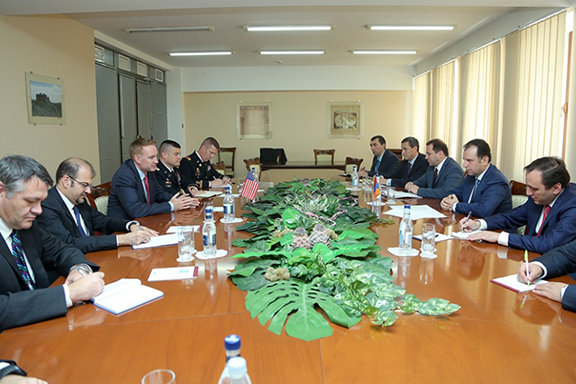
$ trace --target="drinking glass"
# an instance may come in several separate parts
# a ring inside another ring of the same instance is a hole
[[[170,370],[166,369],[156,369],[146,374],[142,379],[141,384],[176,384],[175,376],[176,377],[174,372]]]
[[[395,204],[395,195],[396,195],[394,187],[389,186],[387,189],[387,195],[388,199],[387,200],[389,205]]]
[[[434,254],[435,248],[435,241],[436,237],[435,224],[426,223],[422,225],[422,237],[421,250],[422,254],[426,256],[430,256]]]
[[[179,261],[184,262],[191,261],[195,249],[194,238],[194,231],[192,226],[184,226],[179,229],[178,234],[178,251]]]

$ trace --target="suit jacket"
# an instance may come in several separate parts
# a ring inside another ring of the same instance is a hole
[[[576,272],[576,241],[572,241],[560,247],[553,249],[533,261],[537,261],[543,264],[547,270],[546,278],[552,278],[574,272]],[[562,299],[562,307],[571,311],[576,311],[576,285],[572,284],[567,287],[567,288]]]
[[[181,177],[180,173],[179,168],[174,168],[172,172],[160,161],[158,163],[156,172],[154,174],[159,185],[168,193],[172,196],[179,192],[184,191],[184,193],[188,193],[188,187],[194,186],[198,189],[198,185],[190,180],[185,179]]]
[[[433,185],[435,166],[429,166],[425,174],[419,178],[413,183],[419,187],[417,194],[420,196],[432,198],[442,198],[448,195],[448,192],[459,186],[463,181],[463,171],[459,164],[450,157],[446,157],[445,161],[438,175],[436,184]]]
[[[473,195],[470,203],[467,202],[474,188],[476,178],[473,176],[467,176],[461,185],[447,194],[455,194],[460,202],[456,206],[455,212],[467,215],[471,211],[473,216],[482,218],[496,214],[508,212],[512,210],[512,206],[511,191],[508,180],[500,170],[491,163],[479,183]]]
[[[180,166],[180,172],[183,178],[187,180],[191,180],[194,184],[199,185],[203,188],[209,188],[210,181],[223,178],[224,176],[217,171],[210,163],[210,161],[203,162],[196,151],[195,152],[186,157],[182,158]]]
[[[528,235],[521,235],[514,233],[510,233],[508,242],[510,247],[522,249],[542,254],[554,248],[558,247],[576,239],[576,225],[574,225],[576,218],[576,195],[573,185],[564,190],[558,197],[548,214],[545,221],[542,225],[541,235],[537,236],[536,228],[543,206],[535,204],[531,198],[524,204],[507,213],[495,215],[485,219],[488,230],[511,228],[515,228],[526,225],[528,230]]]
[[[139,217],[167,213],[171,213],[172,207],[168,202],[173,196],[163,190],[158,184],[154,175],[149,172],[148,175],[151,204],[147,203],[146,195],[144,189],[140,176],[133,161],[130,159],[124,162],[116,172],[112,179],[110,193],[108,203],[108,215],[114,217],[129,220]]]
[[[416,180],[425,174],[428,168],[429,164],[424,155],[419,153],[416,158],[412,167],[408,175],[408,171],[409,161],[403,160],[400,164],[399,168],[392,174],[391,179],[391,185],[394,187],[403,187],[407,183]]]
[[[47,231],[66,243],[79,249],[84,253],[94,252],[94,251],[117,248],[117,243],[116,236],[111,234],[115,232],[127,232],[126,227],[128,220],[109,217],[96,210],[86,202],[78,205],[79,212],[86,226],[88,236],[82,237],[70,210],[69,210],[55,186],[50,189],[47,197],[42,203],[43,212],[37,219],[40,226]],[[104,233],[104,236],[94,236],[94,230]]]
[[[393,153],[391,151],[385,150],[380,163],[377,171],[376,166],[378,159],[375,155],[373,158],[371,169],[368,173],[369,176],[373,176],[377,174],[386,178],[390,178],[394,173],[398,167],[399,163],[398,157]]]
[[[5,329],[20,326],[45,320],[66,314],[67,309],[64,291],[62,286],[48,287],[51,283],[47,273],[55,270],[60,274],[66,276],[73,265],[81,263],[88,263],[94,271],[100,269],[97,265],[89,262],[79,250],[64,243],[41,228],[35,221],[30,229],[18,231],[24,252],[33,271],[38,289],[30,291],[23,280],[13,256],[6,243],[0,238],[0,332]]]

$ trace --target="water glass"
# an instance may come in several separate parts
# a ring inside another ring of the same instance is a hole
[[[435,241],[436,237],[435,224],[426,223],[422,225],[422,237],[421,250],[422,254],[426,256],[430,256],[434,254],[435,248]]]
[[[388,199],[387,200],[389,205],[395,204],[395,195],[396,195],[394,187],[389,186],[387,189],[387,195]]]
[[[192,255],[195,249],[194,238],[194,230],[192,226],[182,226],[178,232],[178,251],[179,261],[186,262],[192,260]]]
[[[157,369],[150,372],[145,375],[142,379],[141,384],[176,384],[176,377],[174,372],[168,369]]]

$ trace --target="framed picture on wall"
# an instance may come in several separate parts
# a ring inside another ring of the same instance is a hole
[[[359,139],[363,137],[363,102],[359,100],[355,102],[344,102],[330,101],[327,106],[328,112],[328,129],[327,133],[329,138],[357,138]]]
[[[28,124],[57,124],[61,125],[65,124],[64,93],[64,83],[62,79],[37,74],[30,72],[26,72],[25,75],[27,98]]]
[[[271,108],[272,106],[270,102],[245,102],[239,101],[236,105],[237,133],[237,139],[270,139],[272,136],[272,131],[270,121]]]

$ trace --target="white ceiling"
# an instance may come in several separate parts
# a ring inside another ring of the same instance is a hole
[[[271,0],[245,0],[240,7],[237,0],[75,0],[0,0],[0,15],[63,14],[112,38],[173,66],[194,67],[256,66],[285,65],[291,66],[336,65],[410,65],[448,47],[474,31],[485,26],[511,10],[520,11],[526,7],[561,7],[575,0],[438,0],[430,7],[431,0],[276,0],[271,4]],[[369,24],[456,24],[454,31],[432,32],[399,32],[369,31],[364,27]],[[334,27],[332,31],[320,32],[275,32],[257,33],[244,31],[244,25],[278,25],[330,24]],[[214,32],[125,33],[126,28],[157,27],[173,27],[178,26],[214,26]],[[327,54],[320,56],[261,56],[257,52],[261,50],[306,50],[323,49]],[[419,51],[416,55],[378,56],[354,55],[348,52],[353,49],[369,49],[374,50],[407,49]],[[201,51],[230,50],[235,52],[234,56],[211,57],[170,57],[167,53],[171,51]]]

